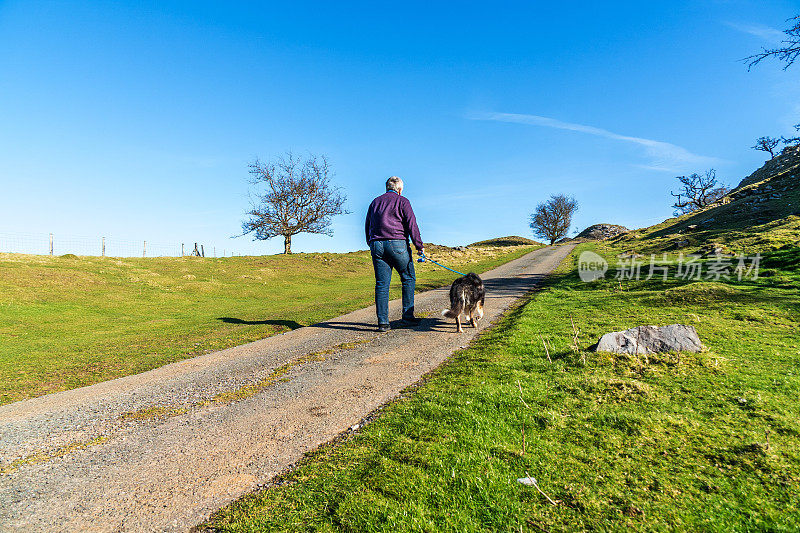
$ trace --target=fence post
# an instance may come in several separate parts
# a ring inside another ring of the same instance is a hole
[[[216,250],[214,245],[213,247],[213,257],[217,258],[216,257]]]
[[[105,257],[105,237],[102,237],[102,247],[101,254],[102,252],[102,257]]]
[[[184,255],[184,243],[181,243],[181,257],[185,256]]]
[[[49,255],[53,256],[53,235],[51,232],[49,235]]]
[[[201,256],[204,257],[205,257],[204,252],[204,247],[201,243]]]
[[[146,257],[146,241],[144,241],[143,248],[143,258]]]

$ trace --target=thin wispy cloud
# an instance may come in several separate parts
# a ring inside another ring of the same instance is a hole
[[[725,25],[736,30],[756,37],[772,44],[778,44],[786,36],[783,32],[777,29],[768,26],[757,24],[744,24],[732,22],[725,22]]]
[[[488,113],[475,114],[468,117],[473,120],[480,120],[523,124],[577,132],[637,145],[643,148],[646,155],[651,158],[650,164],[638,166],[648,169],[672,172],[685,170],[687,167],[708,166],[723,162],[717,158],[695,154],[680,146],[666,142],[615,133],[608,130],[592,126],[561,121],[556,119],[537,115],[492,112]]]

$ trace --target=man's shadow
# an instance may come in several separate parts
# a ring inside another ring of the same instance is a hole
[[[422,319],[419,325],[415,326],[409,326],[403,325],[401,321],[390,322],[393,329],[408,329],[419,332],[446,332],[450,330],[447,323],[441,318],[433,316],[435,317],[427,317]],[[452,324],[452,330],[455,331],[455,321]]]
[[[417,326],[405,325],[399,320],[390,321],[390,325],[393,330],[411,330],[419,332],[443,332],[448,331],[446,322],[439,318],[430,317],[422,319],[421,323]],[[376,323],[349,322],[329,321],[309,325],[313,328],[344,330],[353,331],[374,331],[378,328]]]
[[[261,320],[247,320],[231,317],[220,317],[217,319],[227,324],[248,325],[270,325],[284,327],[293,330],[303,327],[303,325],[291,320],[277,320],[273,319]]]

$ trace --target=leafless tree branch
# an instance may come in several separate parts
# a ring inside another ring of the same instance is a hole
[[[258,160],[249,165],[250,181],[262,191],[254,194],[251,210],[246,213],[249,217],[242,224],[243,234],[254,233],[256,239],[265,240],[278,236],[284,236],[285,253],[291,253],[291,236],[300,233],[314,233],[332,236],[331,223],[333,216],[348,213],[344,208],[346,197],[341,190],[330,183],[331,169],[326,157],[310,155],[304,160],[289,153],[269,163],[262,163]]]
[[[677,200],[673,205],[675,216],[692,212],[707,206],[725,196],[732,189],[719,183],[714,169],[709,169],[704,176],[694,173],[689,176],[676,176],[682,186],[682,190],[677,193],[670,192]]]
[[[800,136],[796,136],[787,138],[782,136],[781,139],[784,144],[788,146],[796,146],[800,145]],[[793,126],[797,132],[800,132],[800,123]]]
[[[774,138],[768,136],[764,136],[758,138],[755,145],[751,147],[752,149],[762,151],[768,152],[772,158],[776,157],[775,156],[775,149],[782,140]]]
[[[762,48],[762,52],[747,57],[742,60],[747,63],[748,71],[763,60],[770,57],[774,57],[780,61],[785,62],[784,71],[793,64],[800,54],[800,15],[787,19],[787,22],[795,21],[793,26],[782,32],[789,37],[781,41],[781,46],[772,49]]]

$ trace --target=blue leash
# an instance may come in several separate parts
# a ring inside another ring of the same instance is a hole
[[[419,257],[418,262],[423,262],[427,261],[435,264],[439,266],[440,267],[465,277],[465,274],[445,266],[427,257],[423,254],[421,254],[420,259]]]

